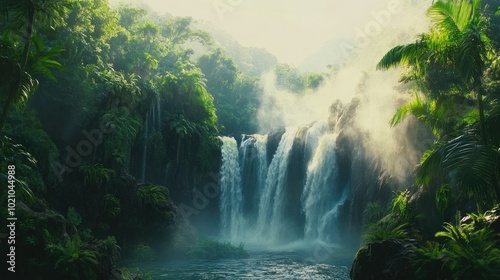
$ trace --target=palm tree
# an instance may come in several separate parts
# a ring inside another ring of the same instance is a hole
[[[407,66],[408,74],[403,77],[403,81],[423,79],[428,68],[436,64],[450,70],[460,76],[466,86],[474,92],[477,98],[477,107],[479,114],[480,137],[467,133],[433,149],[424,155],[416,182],[425,185],[429,183],[431,177],[437,175],[436,172],[443,172],[454,187],[458,187],[463,193],[472,194],[477,197],[488,196],[493,188],[497,201],[500,201],[500,190],[497,177],[497,167],[499,163],[499,155],[498,150],[489,144],[486,127],[487,122],[484,114],[483,95],[484,90],[483,77],[487,64],[492,61],[493,53],[489,40],[485,33],[486,27],[486,20],[481,16],[480,9],[481,0],[443,0],[435,2],[427,11],[427,15],[433,25],[428,33],[421,34],[416,42],[405,45],[396,46],[387,53],[377,65],[377,69],[388,69],[397,65]],[[393,119],[391,124],[395,124],[408,113],[427,115],[427,122],[429,116],[420,100],[415,100],[401,108]]]
[[[30,51],[35,30],[35,23],[52,27],[63,24],[63,19],[65,16],[66,11],[69,7],[69,2],[65,0],[2,0],[0,3],[0,18],[3,22],[7,22],[8,27],[12,30],[20,30],[24,28],[24,34],[20,37],[24,39],[22,53],[17,63],[11,62],[11,69],[15,70],[15,77],[11,77],[10,81],[10,85],[5,103],[2,109],[2,114],[0,118],[0,134],[7,120],[8,113],[20,95],[28,96],[36,88],[34,79],[27,73],[28,60],[30,56]],[[6,58],[2,56],[2,63],[5,63]]]
[[[486,22],[480,13],[481,0],[442,0],[434,3],[427,11],[427,15],[432,24],[431,32],[421,35],[416,42],[405,45],[396,46],[387,53],[377,65],[377,69],[388,69],[397,65],[403,65],[409,67],[410,73],[405,80],[412,80],[422,78],[429,66],[433,63],[437,63],[448,68],[460,75],[465,84],[469,84],[476,95],[479,118],[481,140],[485,145],[487,142],[483,101],[483,91],[482,79],[487,63],[491,59],[492,50],[489,40],[485,33]]]

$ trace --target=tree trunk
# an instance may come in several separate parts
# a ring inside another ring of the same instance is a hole
[[[26,30],[24,47],[23,52],[20,63],[20,70],[18,79],[16,79],[15,84],[12,86],[2,111],[2,114],[0,118],[0,134],[1,134],[6,123],[9,111],[14,103],[16,98],[25,73],[31,44],[31,40],[33,32],[35,15],[35,8],[33,4],[30,4],[28,8],[28,21],[26,25]]]

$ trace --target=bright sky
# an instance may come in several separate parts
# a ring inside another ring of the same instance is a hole
[[[167,12],[175,16],[190,16],[201,22],[210,22],[218,28],[226,31],[244,46],[263,47],[278,57],[280,61],[298,66],[311,56],[317,53],[328,41],[342,42],[353,42],[357,28],[363,29],[371,22],[375,20],[374,14],[388,10],[392,11],[389,7],[395,7],[399,9],[396,15],[404,8],[403,0],[292,0],[142,0],[159,13]],[[112,0],[116,2],[120,0]]]

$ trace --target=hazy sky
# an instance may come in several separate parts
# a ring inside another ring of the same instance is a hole
[[[367,26],[377,20],[375,15],[380,15],[379,22],[384,24],[392,19],[384,16],[397,17],[399,13],[404,7],[403,0],[302,0],[143,0],[158,13],[167,12],[175,16],[190,16],[201,22],[210,22],[217,27],[228,32],[239,42],[245,46],[263,47],[277,56],[280,61],[297,65],[303,63],[307,58],[316,53],[329,41],[339,42],[353,42],[358,30],[365,30]],[[389,14],[383,12],[388,10]]]

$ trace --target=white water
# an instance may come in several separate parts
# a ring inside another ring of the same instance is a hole
[[[222,163],[220,187],[221,189],[220,205],[221,225],[221,233],[223,237],[230,239],[235,236],[238,237],[242,221],[242,194],[239,161],[239,156],[237,144],[234,138],[224,137],[220,137],[223,143],[222,148]]]
[[[341,186],[338,186],[338,170],[335,149],[336,135],[330,134],[326,134],[319,139],[319,144],[312,160],[309,164],[307,172],[307,178],[302,198],[302,204],[305,214],[306,221],[305,226],[305,240],[315,240],[324,235],[321,227],[329,217],[330,211],[334,208],[340,197],[336,193]],[[326,227],[327,226],[323,226],[323,232]]]
[[[268,170],[264,188],[260,199],[257,223],[257,230],[260,235],[268,237],[272,240],[276,238],[281,224],[282,206],[284,198],[283,192],[285,187],[286,179],[288,172],[288,168],[290,152],[292,147],[294,138],[298,128],[290,128],[283,135]]]
[[[223,156],[220,209],[221,235],[225,239],[235,241],[252,240],[258,243],[279,244],[281,239],[287,234],[288,224],[284,222],[285,200],[287,196],[289,182],[287,177],[289,172],[306,172],[301,201],[295,206],[301,208],[305,217],[305,222],[303,230],[304,240],[310,242],[320,241],[329,242],[335,242],[338,234],[337,215],[337,208],[344,203],[348,193],[347,186],[338,185],[339,177],[335,150],[337,133],[325,133],[327,126],[323,123],[316,123],[310,127],[305,136],[304,155],[307,170],[290,170],[290,161],[293,145],[299,131],[297,127],[287,128],[280,141],[276,151],[269,165],[267,161],[267,136],[255,135],[249,136],[243,139],[238,152],[236,148],[236,142],[233,138],[223,137],[222,158]],[[244,197],[242,178],[246,176],[254,176],[254,183],[244,187],[256,188],[251,193],[253,197]],[[254,209],[252,213],[243,213],[242,208],[245,203],[254,204],[248,209]]]

